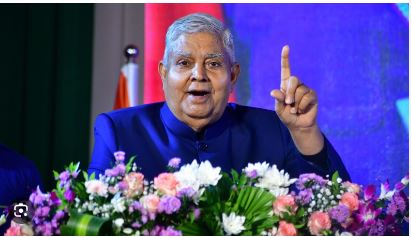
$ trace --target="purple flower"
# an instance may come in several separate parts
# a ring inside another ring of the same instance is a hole
[[[373,185],[369,185],[365,188],[364,193],[364,198],[366,201],[370,200],[375,199],[375,195],[376,187]]]
[[[164,196],[166,197],[162,197],[158,205],[158,212],[160,213],[164,212],[168,214],[171,214],[178,211],[179,210],[181,206],[181,202],[178,198],[171,196]]]
[[[140,202],[138,201],[134,201],[131,205],[131,207],[135,210],[137,210],[141,212],[142,209],[144,209]]]
[[[355,216],[357,222],[362,223],[365,225],[369,226],[375,224],[375,220],[379,215],[381,213],[381,209],[379,208],[375,208],[375,206],[371,204],[368,204],[360,203],[358,211]]]
[[[128,189],[128,184],[124,181],[122,181],[118,183],[118,186],[119,190],[123,190],[121,191]]]
[[[105,171],[105,175],[109,177],[113,177],[116,176],[113,169],[106,169]]]
[[[125,159],[125,152],[121,151],[118,151],[114,153],[115,159],[116,161],[123,162]]]
[[[344,221],[349,217],[350,213],[348,207],[345,205],[339,205],[337,206],[332,208],[328,211],[331,218],[335,220],[340,223],[346,222]]]
[[[121,163],[114,167],[115,168],[105,170],[105,175],[109,177],[113,177],[121,175],[124,175],[125,173],[126,168],[124,164]]]
[[[392,198],[391,202],[388,204],[387,209],[387,214],[395,216],[394,215],[398,212],[396,211],[404,212],[404,211],[406,208],[406,202],[403,197],[399,193],[395,193]]]
[[[71,173],[71,175],[73,178],[77,178],[77,177],[79,173],[79,171],[73,171],[75,172]]]
[[[384,219],[384,223],[385,231],[384,235],[397,236],[401,235],[401,231],[400,228],[396,223],[395,217],[391,215],[387,215]]]
[[[67,182],[68,181],[70,177],[70,173],[67,171],[63,171],[65,172],[62,172],[59,176],[60,181],[63,183]]]
[[[196,220],[200,217],[201,213],[200,209],[199,208],[195,208],[193,212],[194,216],[194,217]]]
[[[328,182],[320,176],[317,175],[313,173],[304,173],[306,174],[301,174],[296,182],[296,187],[301,190],[308,187],[312,187],[313,185],[317,184],[321,187],[325,185]]]
[[[175,169],[178,169],[181,162],[181,159],[177,157],[173,157],[175,158],[170,159],[168,163],[168,166]]]
[[[116,171],[113,171],[117,174],[116,176],[120,175],[124,175],[125,173],[126,168],[124,164],[119,164],[113,169]]]
[[[150,232],[149,235],[152,236],[158,236],[162,228],[160,226],[156,225]]]
[[[65,212],[61,210],[58,210],[54,216],[54,219],[58,220],[62,219],[65,215]]]
[[[73,202],[75,198],[76,195],[75,194],[71,189],[67,189],[64,193],[64,195],[65,199],[69,202]]]
[[[399,191],[405,188],[406,187],[403,183],[399,182],[395,184],[395,188],[398,192]]]
[[[53,235],[53,228],[51,223],[49,222],[45,222],[44,225],[44,230],[43,235],[49,236]]]
[[[53,227],[51,223],[49,222],[45,222],[40,225],[39,224],[36,228],[36,231],[38,235],[51,236],[53,235]]]
[[[31,194],[29,198],[30,202],[37,206],[42,205],[47,199],[48,198],[47,195],[42,193],[38,185],[36,191]]]
[[[38,217],[47,217],[50,211],[50,207],[46,206],[45,207],[41,207],[36,209],[34,215]]]
[[[61,204],[61,200],[57,197],[57,195],[54,191],[50,193],[49,205],[56,206],[60,205]]]
[[[304,189],[300,191],[296,199],[302,204],[304,205],[309,203],[313,197],[313,194],[311,189]]]
[[[189,187],[184,187],[186,188],[183,188],[176,194],[178,198],[184,198],[182,197],[192,198],[196,193],[196,192],[193,188]]]
[[[182,232],[174,229],[175,228],[173,228],[169,226],[169,227],[165,228],[167,229],[162,229],[159,233],[160,236],[182,236]]]
[[[376,219],[376,223],[370,226],[370,231],[369,229],[368,235],[373,236],[383,236],[385,232],[385,228],[384,224],[382,220],[378,219],[377,221]]]
[[[147,215],[142,215],[141,217],[141,221],[143,224],[147,223],[148,219]]]
[[[156,216],[156,213],[150,212],[148,214],[149,220],[155,220]]]
[[[137,222],[133,222],[131,225],[131,227],[132,227],[136,229],[140,228],[142,226],[139,222],[135,221]]]
[[[256,170],[254,170],[246,172],[247,177],[251,178],[252,179],[256,178],[258,174]]]

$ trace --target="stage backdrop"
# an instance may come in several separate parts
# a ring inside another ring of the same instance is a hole
[[[342,157],[353,180],[360,183],[378,183],[388,178],[393,182],[398,180],[409,171],[408,122],[409,54],[409,31],[408,8],[406,4],[400,6],[403,12],[394,4],[227,4],[223,5],[226,23],[231,27],[235,38],[237,57],[242,66],[242,71],[236,93],[238,103],[269,109],[273,109],[273,102],[269,95],[270,90],[279,86],[280,80],[280,61],[281,47],[286,44],[290,45],[291,74],[298,76],[303,82],[317,91],[319,99],[319,125]],[[407,123],[402,120],[400,111],[395,104],[402,104],[404,97],[406,107],[403,114]]]
[[[274,102],[269,94],[272,89],[280,87],[280,56],[282,46],[288,44],[290,48],[291,72],[319,93],[319,125],[340,154],[355,182],[377,184],[388,178],[395,182],[408,172],[408,61],[408,26],[408,4],[398,4],[221,4],[224,21],[234,33],[237,59],[241,65],[241,73],[236,90],[236,99],[238,103],[273,110]],[[199,4],[146,4],[146,46],[144,103],[162,100],[161,83],[155,69],[163,53],[153,49],[162,49],[165,33],[164,22],[170,22],[191,11],[198,11]],[[211,4],[203,11],[221,18],[216,4]],[[153,30],[158,33],[150,43],[147,36],[153,36]],[[161,18],[155,14],[162,10]],[[152,9],[156,10],[153,18]],[[208,10],[212,7],[214,12]]]

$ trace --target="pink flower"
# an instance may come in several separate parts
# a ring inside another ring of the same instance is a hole
[[[280,221],[277,233],[278,236],[295,236],[297,235],[297,231],[294,225],[285,221]]]
[[[340,204],[342,204],[348,207],[349,210],[352,211],[358,210],[359,204],[358,196],[355,193],[347,192],[343,194],[340,201]]]
[[[5,236],[21,236],[21,230],[20,226],[16,225],[13,225],[13,222],[10,227],[9,227],[4,235]]]
[[[19,224],[12,221],[11,224],[11,226],[9,227],[4,235],[5,236],[33,236],[34,234],[31,226],[26,224]]]
[[[297,207],[297,206],[295,203],[294,197],[290,195],[279,195],[273,203],[273,210],[276,215],[282,215],[282,212],[287,212],[291,211],[293,213],[296,211]]]
[[[361,189],[359,185],[354,183],[352,183],[348,181],[342,183],[342,186],[346,188],[348,192],[354,193],[358,194],[359,193]]]
[[[144,175],[141,173],[133,172],[131,172],[125,176],[124,181],[127,185],[128,187],[125,193],[127,197],[132,197],[134,196],[142,193],[144,188]]]
[[[329,215],[326,213],[318,211],[317,211],[313,213],[312,213],[309,219],[308,223],[308,227],[311,234],[316,235],[320,235],[323,230],[327,230],[331,228],[331,221]]]
[[[150,212],[153,213],[155,213],[157,210],[158,205],[160,201],[160,199],[157,195],[151,194],[150,195],[144,196],[140,201],[144,208]]]
[[[164,194],[174,196],[176,195],[176,190],[177,186],[179,183],[175,177],[174,174],[170,173],[163,173],[158,176],[159,177],[154,178],[154,185],[158,190]]]
[[[105,196],[107,193],[108,189],[108,185],[99,180],[90,180],[85,182],[86,192],[90,194],[96,194],[100,196]]]

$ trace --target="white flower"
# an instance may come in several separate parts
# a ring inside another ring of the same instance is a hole
[[[395,190],[389,191],[389,186],[387,186],[383,184],[381,184],[381,192],[379,198],[380,199],[391,199],[395,192]]]
[[[276,236],[278,232],[278,228],[274,226],[271,230],[270,233],[272,236]]]
[[[85,185],[87,193],[92,194],[96,194],[100,196],[105,196],[107,193],[108,185],[105,183],[99,180],[90,180],[85,182]]]
[[[264,162],[262,163],[259,162],[254,164],[249,163],[247,167],[244,169],[245,173],[250,173],[254,171],[256,171],[257,172],[257,176],[260,177],[264,176],[269,167],[269,164],[266,162]]]
[[[244,229],[245,231],[245,227],[243,226],[245,221],[245,217],[243,216],[236,216],[234,212],[231,212],[229,216],[227,216],[224,212],[222,216],[223,222],[223,228],[227,235],[231,235],[233,234],[235,235],[241,233]]]
[[[184,188],[191,187],[195,192],[199,192],[200,187],[211,185],[216,185],[222,176],[220,173],[221,169],[220,167],[214,168],[209,161],[201,162],[199,166],[196,160],[192,160],[194,161],[190,164],[182,166],[179,171],[174,173],[174,177],[175,176],[179,183],[177,190],[178,191]]]
[[[337,236],[353,236],[353,234],[349,232],[345,231],[344,231],[340,233],[339,233],[338,229],[335,234]]]
[[[121,213],[125,211],[126,210],[125,201],[123,197],[120,197],[120,193],[117,193],[113,198],[111,201],[111,205],[112,204],[114,208],[114,212],[118,212]]]
[[[6,218],[4,214],[0,216],[0,226],[4,224],[6,222]]]
[[[124,222],[124,219],[122,218],[118,218],[113,221],[113,222],[115,226],[119,227],[119,228],[123,226]]]
[[[134,231],[130,228],[125,228],[123,231],[123,233],[127,234],[125,235],[129,235]]]
[[[179,184],[177,188],[178,191],[184,188],[189,187],[193,188],[195,192],[196,190],[197,192],[200,187],[200,183],[198,179],[197,178],[197,174],[199,166],[196,160],[192,160],[194,161],[190,164],[185,165],[181,167],[179,171],[174,173],[174,175],[179,182]]]
[[[279,171],[276,166],[277,165],[274,165],[266,171],[264,175],[255,186],[262,188],[268,189],[274,196],[284,195],[288,194],[288,187],[296,181],[298,179],[290,179],[289,174],[284,172],[284,170]]]
[[[214,168],[208,160],[204,162],[201,162],[199,168],[198,167],[197,177],[200,183],[200,185],[208,186],[209,185],[213,185],[213,186],[217,185],[217,184],[219,180],[222,176],[220,173],[221,169],[220,167]]]
[[[405,177],[401,179],[401,183],[404,185],[408,185],[409,181],[409,176],[408,175],[406,176]]]

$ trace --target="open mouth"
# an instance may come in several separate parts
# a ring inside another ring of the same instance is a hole
[[[195,96],[205,96],[211,93],[209,91],[197,90],[192,90],[194,91],[189,91],[188,94]]]

